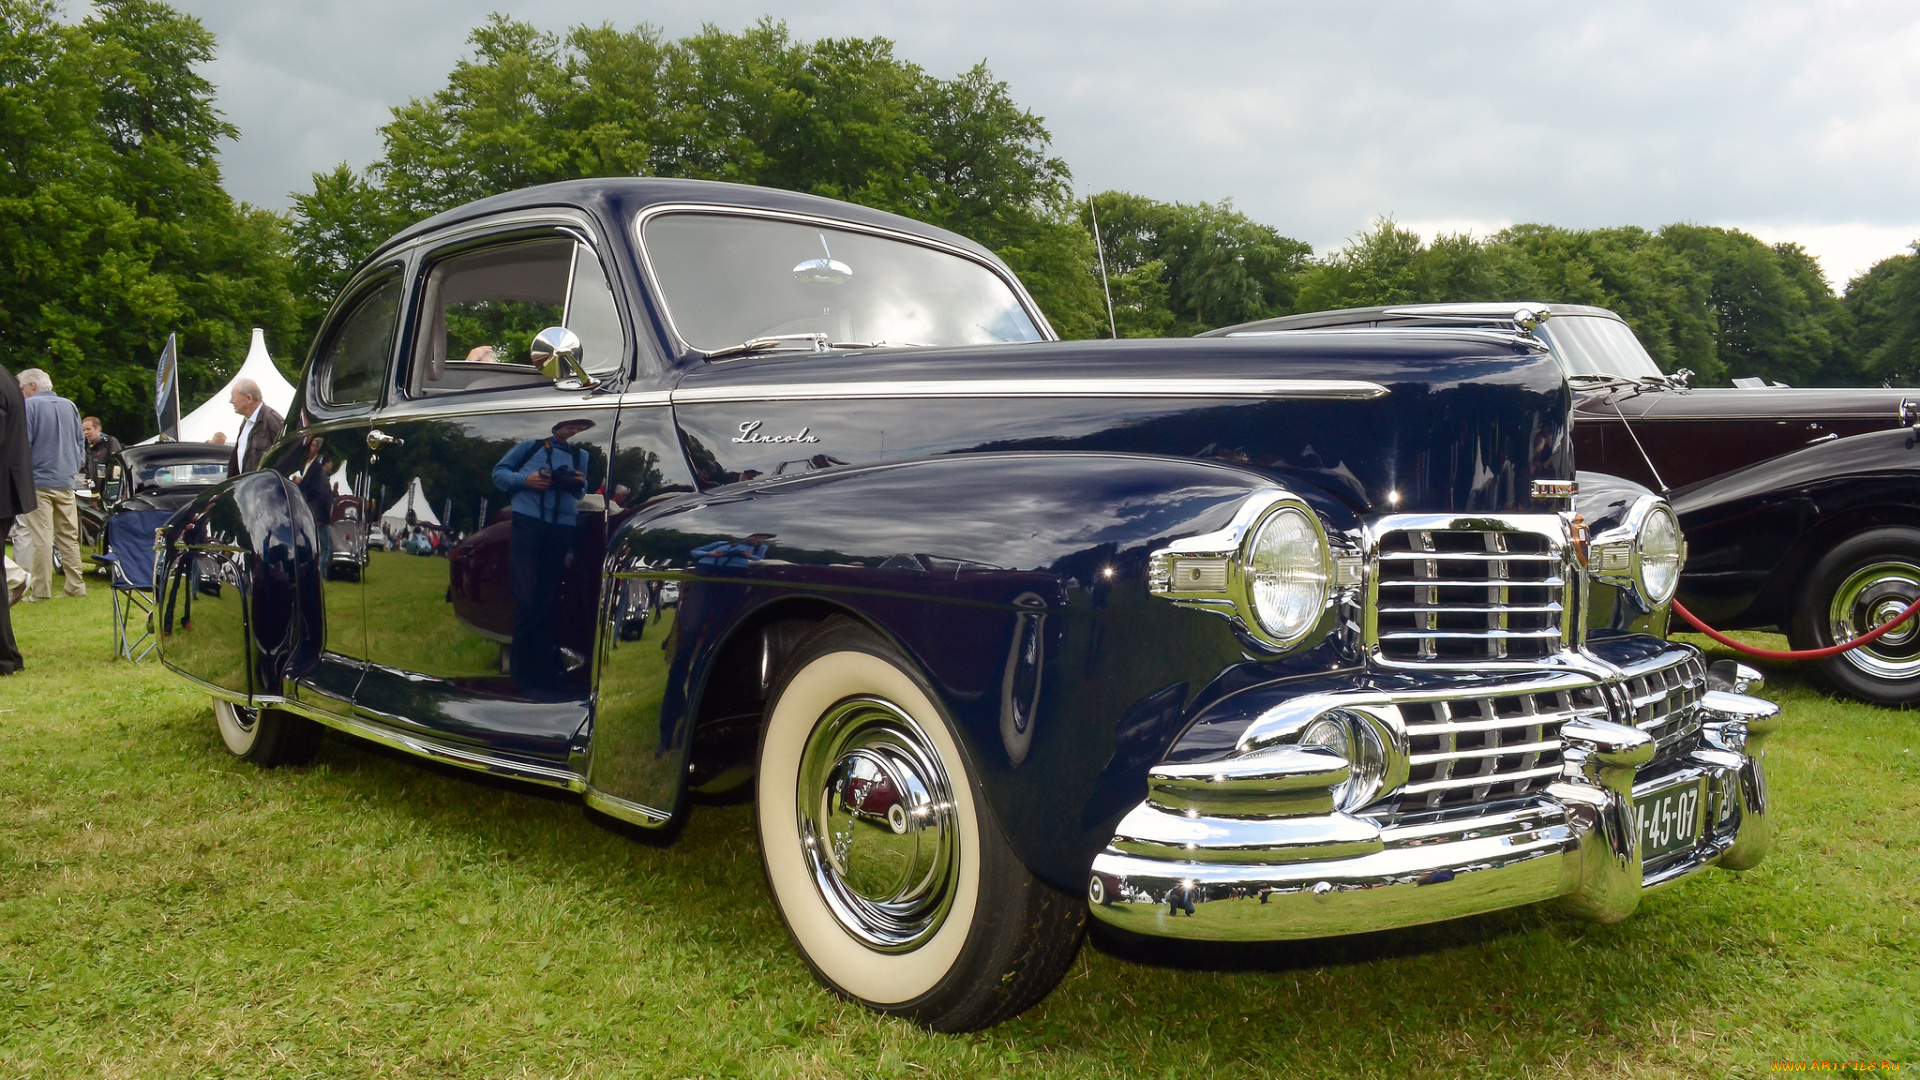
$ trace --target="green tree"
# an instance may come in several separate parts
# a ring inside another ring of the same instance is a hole
[[[216,158],[219,141],[234,133],[213,107],[211,85],[195,71],[213,57],[213,39],[197,21],[151,0],[104,0],[79,24],[63,23],[58,8],[44,0],[0,0],[0,141],[8,166],[0,172],[0,329],[0,351],[13,369],[44,366],[60,390],[125,438],[151,433],[152,365],[169,331],[181,334],[183,383],[188,396],[212,390],[242,360],[252,326],[291,327],[298,321],[279,217],[233,202],[221,187]]]
[[[652,27],[579,26],[562,37],[496,14],[471,34],[472,55],[456,64],[442,89],[396,108],[382,131],[384,155],[360,175],[345,167],[315,176],[313,191],[297,196],[293,236],[316,292],[329,297],[355,265],[395,228],[473,199],[540,183],[595,176],[660,176],[723,180],[810,192],[904,214],[965,234],[1001,254],[1017,270],[1063,334],[1090,335],[1099,309],[1098,284],[1087,279],[1093,251],[1067,206],[1070,174],[1063,161],[1047,155],[1048,135],[1042,119],[1019,107],[983,64],[943,80],[896,56],[891,42],[877,37],[795,41],[783,23],[766,18],[735,34],[711,27],[674,42]]]
[[[1884,259],[1851,281],[1843,302],[1849,325],[1849,352],[1864,380],[1895,386],[1920,386],[1920,240],[1910,245],[1910,253]]]
[[[1116,321],[1123,324],[1122,336],[1191,335],[1211,328],[1286,313],[1294,304],[1298,281],[1312,252],[1309,244],[1288,238],[1235,210],[1229,200],[1216,204],[1170,204],[1111,190],[1093,197],[1114,291]],[[1079,209],[1082,228],[1091,229],[1091,215],[1084,204]]]

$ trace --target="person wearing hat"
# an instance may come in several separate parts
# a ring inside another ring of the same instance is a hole
[[[595,425],[591,419],[575,418],[555,423],[548,438],[526,440],[514,446],[496,464],[491,475],[496,488],[511,495],[510,589],[516,603],[509,663],[511,676],[520,688],[535,695],[564,691],[558,644],[549,623],[572,549],[580,497],[585,493],[590,458],[586,450],[568,441]]]

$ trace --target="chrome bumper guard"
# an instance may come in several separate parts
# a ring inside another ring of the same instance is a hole
[[[1556,716],[1559,773],[1538,790],[1472,807],[1408,814],[1388,798],[1357,813],[1331,810],[1325,795],[1288,806],[1285,801],[1316,768],[1296,747],[1284,758],[1267,751],[1245,753],[1222,762],[1157,769],[1149,781],[1154,794],[1123,818],[1107,850],[1095,859],[1088,889],[1091,912],[1107,924],[1145,935],[1204,940],[1246,941],[1318,938],[1434,922],[1556,898],[1574,915],[1614,923],[1632,914],[1642,894],[1712,866],[1742,870],[1758,864],[1771,845],[1761,744],[1779,726],[1778,706],[1743,694],[1708,689],[1683,707],[1698,714],[1684,745],[1575,706]],[[1683,803],[1694,816],[1696,840],[1643,863],[1637,806],[1683,785],[1695,785],[1700,795]],[[1328,705],[1398,720],[1402,702],[1414,712],[1450,695],[1356,692]],[[1475,693],[1480,697],[1541,693],[1539,677]],[[1577,680],[1625,706],[1622,678]],[[1196,774],[1211,769],[1217,782],[1213,800],[1193,798]],[[1321,761],[1322,784],[1346,778]],[[1254,789],[1263,779],[1276,789],[1262,798]],[[1568,695],[1562,675],[1558,700],[1592,700]]]

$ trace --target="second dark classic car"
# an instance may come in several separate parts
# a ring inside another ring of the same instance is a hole
[[[964,238],[892,215],[788,192],[676,180],[609,180],[542,187],[473,204],[406,229],[357,272],[324,322],[268,468],[227,481],[175,518],[162,536],[161,653],[171,669],[210,694],[225,746],[265,767],[310,759],[323,726],[449,763],[578,792],[591,811],[670,838],[696,794],[751,791],[770,893],[806,963],[835,992],[944,1031],[988,1026],[1040,1001],[1072,963],[1089,916],[1140,934],[1231,942],[1307,938],[1416,924],[1551,899],[1600,922],[1626,918],[1645,891],[1713,867],[1750,868],[1770,845],[1762,747],[1778,713],[1662,634],[1682,552],[1670,506],[1630,480],[1574,473],[1568,384],[1540,342],[1475,332],[1304,334],[1226,341],[1061,342],[1005,265]],[[386,511],[387,527],[453,540],[445,559],[349,540],[358,574],[329,576],[339,498]]]
[[[1619,315],[1599,307],[1531,303],[1406,305],[1317,312],[1225,328],[1212,334],[1229,337],[1342,328],[1486,328],[1533,335],[1550,347],[1576,389],[1574,440],[1579,467],[1629,478],[1669,495],[1691,549],[1678,594],[1686,608],[1718,629],[1779,629],[1798,650],[1820,649],[1848,641],[1899,617],[1920,593],[1920,393],[1880,388],[1801,389],[1748,380],[1740,387],[1691,387],[1686,377],[1664,375]],[[1910,618],[1869,645],[1809,662],[1813,671],[1834,690],[1886,705],[1920,703],[1920,624]]]

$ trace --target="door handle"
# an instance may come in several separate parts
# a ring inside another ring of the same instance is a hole
[[[366,439],[368,449],[377,450],[390,445],[404,445],[404,439],[389,435],[378,429],[373,429],[368,432]]]

